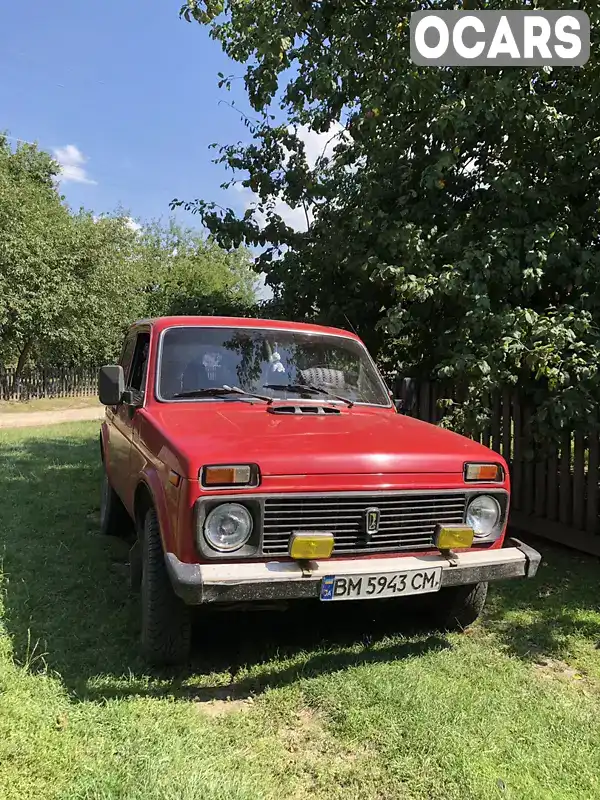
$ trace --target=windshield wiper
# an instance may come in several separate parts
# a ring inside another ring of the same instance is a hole
[[[326,389],[312,384],[291,383],[286,385],[276,384],[264,384],[263,388],[283,390],[284,391],[294,391],[300,394],[302,393],[309,394],[322,394],[345,403],[351,408],[355,402],[346,397],[332,393]]]
[[[233,394],[243,396],[250,397],[262,400],[270,404],[273,402],[273,398],[267,396],[246,391],[238,387],[224,385],[220,387],[211,387],[188,390],[177,393],[172,396],[174,398],[214,397],[225,396]]]

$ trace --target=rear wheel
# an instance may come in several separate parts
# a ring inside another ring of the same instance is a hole
[[[129,551],[129,579],[130,589],[135,593],[139,592],[141,587],[143,570],[142,557],[142,540],[138,536]]]
[[[120,499],[110,484],[106,471],[104,471],[102,480],[100,504],[100,532],[104,535],[124,537],[130,534],[132,527],[132,522],[127,512]]]
[[[476,621],[482,612],[485,605],[488,588],[488,582],[479,582],[481,583],[445,588],[432,598],[433,604],[431,610],[435,624],[442,629],[448,631],[461,631],[468,627]]]
[[[174,592],[167,572],[157,516],[154,509],[150,509],[145,516],[142,547],[141,605],[142,625],[142,648],[146,660],[153,665],[158,666],[181,664],[188,660],[190,654],[192,625],[191,610]]]

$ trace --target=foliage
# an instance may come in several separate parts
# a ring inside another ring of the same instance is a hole
[[[238,249],[228,253],[211,240],[207,240],[191,229],[185,229],[171,220],[166,227],[158,221],[144,226],[138,236],[136,254],[143,295],[144,315],[149,317],[174,314],[251,316],[255,308],[257,276],[251,266],[251,258],[247,249]]]
[[[61,201],[53,182],[58,166],[45,154],[29,144],[12,153],[5,139],[0,145],[0,314],[2,355],[4,360],[16,360],[20,370],[33,353],[48,363],[58,352],[63,357],[85,361],[101,357],[113,348],[115,327],[129,304],[131,277],[127,262],[127,252],[134,236],[123,219],[104,218],[96,220],[88,211],[73,215]]]
[[[138,276],[132,265],[132,250],[135,245],[135,235],[124,216],[104,215],[96,218],[91,212],[82,210],[75,214],[69,213],[72,237],[68,282],[69,286],[69,300],[63,304],[59,327],[56,323],[34,350],[36,361],[48,366],[53,363],[96,364],[111,359],[121,346],[123,327],[131,319],[139,316],[143,308],[138,289]]]
[[[0,140],[0,365],[16,365],[18,374],[29,361],[47,366],[88,363],[94,364],[113,359],[118,352],[125,327],[137,317],[174,314],[252,313],[255,297],[256,274],[252,271],[248,252],[243,249],[226,252],[215,243],[172,223],[166,226],[156,222],[135,230],[125,212],[96,216],[84,209],[74,214],[59,195],[56,184],[59,166],[49,155],[28,144],[12,150],[4,136]]]
[[[258,119],[250,124],[253,142],[223,146],[219,158],[256,194],[257,204],[241,217],[203,201],[186,203],[228,247],[244,242],[266,247],[258,262],[287,312],[343,326],[354,325],[384,364],[408,375],[450,378],[464,386],[467,401],[452,422],[468,430],[480,426],[483,396],[492,386],[516,384],[538,402],[537,429],[544,436],[566,423],[588,424],[600,396],[597,366],[600,355],[599,230],[600,150],[599,61],[593,57],[584,68],[545,69],[424,68],[409,61],[409,13],[432,5],[406,0],[341,3],[337,0],[253,0],[221,6],[189,0],[184,13],[211,27],[211,34],[233,60],[245,64],[245,90]],[[331,134],[332,144],[314,167],[308,162],[300,125]],[[289,228],[277,212],[277,200],[311,209],[313,221],[306,233]],[[581,8],[577,2],[479,2],[479,8]],[[585,3],[592,25],[592,54],[597,43],[600,13],[596,4]],[[454,8],[454,2],[436,2],[436,8]]]

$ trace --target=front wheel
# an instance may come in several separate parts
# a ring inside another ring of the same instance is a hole
[[[141,584],[142,648],[146,660],[153,665],[160,666],[181,664],[188,660],[190,654],[192,625],[191,611],[174,592],[167,571],[157,515],[154,509],[150,509],[145,516],[142,547],[142,569]]]
[[[479,582],[481,583],[444,588],[432,600],[431,612],[436,625],[447,631],[460,631],[465,629],[476,621],[484,609],[488,588],[488,582]]]

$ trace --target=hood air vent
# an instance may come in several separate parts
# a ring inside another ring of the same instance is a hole
[[[268,406],[267,411],[268,413],[280,415],[338,415],[341,413],[339,409],[333,407],[314,405],[299,406],[295,405],[282,405],[278,406]]]

